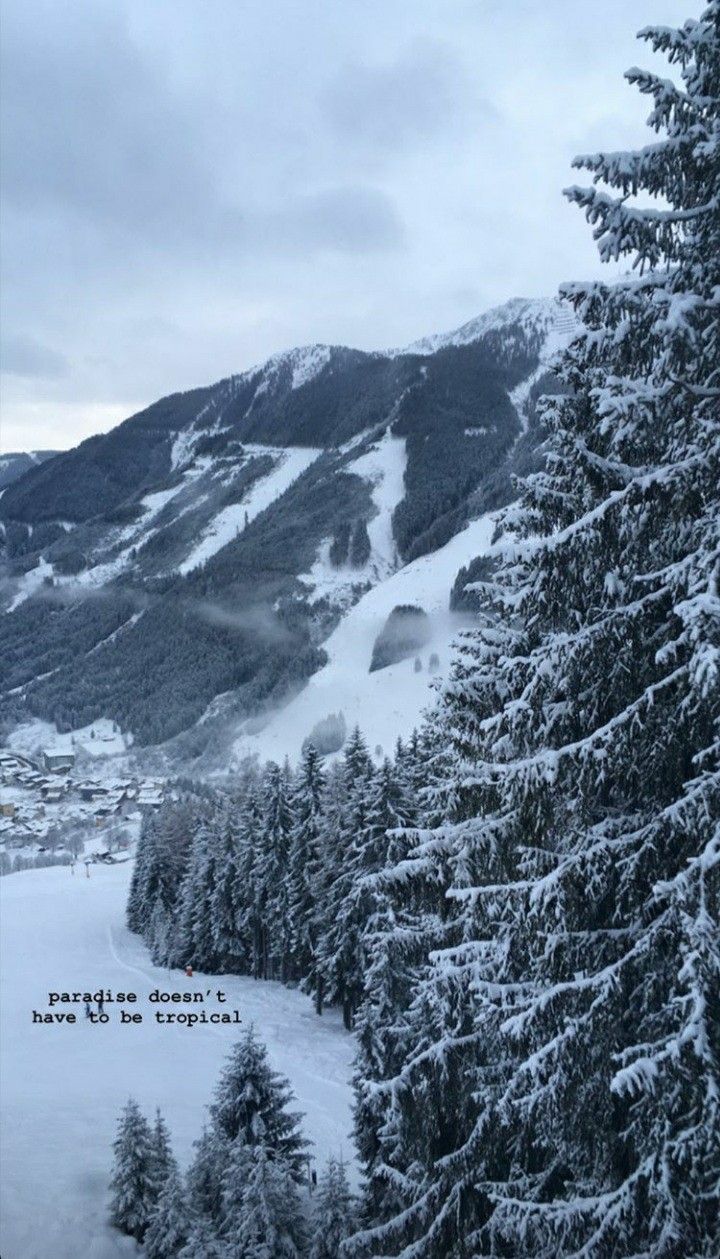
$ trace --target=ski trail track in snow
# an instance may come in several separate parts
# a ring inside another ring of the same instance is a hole
[[[158,1104],[171,1128],[174,1150],[183,1168],[187,1166],[227,1053],[250,1022],[267,1045],[272,1067],[289,1077],[319,1168],[331,1153],[352,1157],[350,1073],[355,1043],[334,1011],[318,1019],[307,996],[279,985],[236,976],[186,975],[151,966],[144,945],[123,926],[131,862],[113,867],[93,866],[90,879],[61,867],[10,875],[0,881],[3,1004],[0,1046],[3,1169],[0,1251],[4,1259],[107,1259],[138,1253],[134,1245],[107,1225],[108,1186],[117,1116],[131,1094],[151,1119]],[[107,1002],[108,1025],[89,1025],[82,1004],[53,1009],[77,1014],[77,1025],[33,1025],[32,1010],[48,1010],[48,991],[95,991],[100,988],[137,992],[138,1002],[124,1009],[144,1014],[143,1024],[119,1024],[119,1006]],[[227,1001],[193,1005],[194,1011],[240,1010],[243,1025],[157,1025],[152,1011],[191,1007],[150,1005],[147,998],[154,988],[172,992],[224,990]]]

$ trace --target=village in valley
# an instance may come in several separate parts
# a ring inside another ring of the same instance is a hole
[[[34,747],[0,746],[0,874],[32,867],[59,864],[104,862],[111,863],[128,859],[130,846],[137,837],[143,815],[161,807],[166,787],[160,780],[143,776],[126,754],[127,743],[112,721],[100,720],[84,730],[63,736],[52,733]]]

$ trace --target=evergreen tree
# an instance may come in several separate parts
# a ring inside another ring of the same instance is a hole
[[[349,548],[349,564],[355,568],[362,568],[367,564],[371,553],[371,546],[367,526],[364,520],[358,520],[354,526]]]
[[[338,865],[341,854],[340,836],[343,832],[347,800],[345,780],[342,764],[338,762],[329,766],[324,776],[321,814],[317,848],[318,864],[315,882],[312,933],[314,944],[312,962],[302,981],[302,989],[313,996],[316,1012],[322,1014],[326,998],[323,947],[323,943],[328,930],[332,901],[332,888],[338,875]]]
[[[151,1211],[144,1241],[146,1259],[174,1259],[180,1253],[190,1237],[191,1225],[185,1191],[176,1168],[172,1168],[168,1174],[155,1206]]]
[[[343,1161],[330,1158],[326,1171],[319,1184],[314,1213],[314,1224],[309,1259],[340,1259],[342,1245],[354,1230],[355,1220],[355,1208]]]
[[[308,977],[307,989],[315,993],[316,1005],[321,1007],[322,1001],[342,1005],[345,1028],[351,1029],[356,999],[353,983],[356,936],[348,933],[345,924],[345,910],[356,878],[358,837],[364,833],[367,820],[373,765],[363,736],[356,725],[347,743],[342,764],[342,777],[337,787],[338,795],[332,808],[327,812],[323,838],[322,916],[319,926],[315,963]]]
[[[148,925],[152,907],[149,903],[149,868],[155,841],[154,831],[157,825],[156,814],[146,814],[143,818],[137,845],[136,855],[131,879],[126,912],[127,925],[131,931],[143,934]]]
[[[168,801],[157,815],[143,821],[127,908],[128,925],[143,936],[150,949],[153,961],[160,966],[178,962],[178,919],[182,889],[186,879],[196,830],[207,805],[201,798],[189,793],[177,801]]]
[[[403,883],[437,881],[448,894],[439,949],[436,917],[426,933],[429,966],[413,1003],[401,1069],[377,1092],[388,1104],[370,1132],[391,1174],[395,1202],[353,1245],[356,1252],[440,1259],[447,1255],[543,1257],[646,1255],[658,1259],[715,1256],[720,1248],[720,1057],[717,820],[720,811],[718,533],[720,516],[719,189],[720,4],[678,30],[650,29],[642,35],[680,67],[684,86],[635,69],[627,77],[655,102],[649,123],[663,138],[637,153],[597,154],[577,161],[604,187],[569,191],[594,225],[603,259],[632,258],[639,275],[566,290],[586,328],[558,364],[567,393],[545,410],[550,433],[547,469],[531,479],[507,521],[515,535],[476,635],[466,644],[446,696],[447,765],[446,820],[417,848]],[[633,200],[640,191],[662,200],[648,210]]]
[[[151,1212],[156,1200],[157,1185],[152,1133],[136,1102],[131,1098],[124,1109],[119,1122],[114,1148],[115,1156],[113,1173],[110,1184],[111,1194],[111,1221],[116,1228],[142,1242]]]
[[[375,896],[376,908],[365,929],[363,939],[366,961],[362,999],[355,1020],[358,1048],[353,1084],[355,1092],[354,1123],[358,1152],[365,1172],[364,1215],[374,1221],[385,1220],[402,1201],[396,1191],[396,1179],[402,1168],[398,1155],[398,1129],[394,1109],[388,1106],[387,1083],[395,1080],[409,1048],[414,1047],[410,1009],[413,995],[424,973],[418,953],[417,921],[409,911],[396,911],[389,896],[378,889]]]
[[[262,831],[256,854],[254,881],[255,897],[254,926],[254,973],[258,978],[287,977],[290,964],[290,916],[288,906],[288,872],[292,819],[289,800],[289,773],[271,761],[266,768],[263,786],[262,815]]]
[[[143,820],[127,907],[127,919],[130,929],[144,935],[152,949],[154,942],[151,925],[155,914],[155,923],[162,922],[167,936],[173,919],[179,889],[187,867],[192,837],[196,826],[200,801],[187,794],[179,801],[168,801],[156,815],[146,816]]]
[[[224,1240],[219,1237],[211,1220],[204,1216],[198,1218],[190,1225],[188,1237],[186,1243],[178,1253],[178,1259],[240,1259],[237,1250],[229,1247]]]
[[[260,970],[260,946],[262,934],[259,916],[258,892],[263,872],[260,865],[260,852],[263,829],[261,794],[259,782],[253,780],[247,787],[238,803],[238,814],[235,856],[233,862],[233,883],[228,893],[232,901],[237,942],[235,947],[240,971],[258,977]]]
[[[292,797],[292,827],[289,858],[288,905],[291,978],[299,979],[309,974],[315,963],[316,941],[316,901],[321,869],[321,838],[323,793],[324,783],[320,756],[311,744],[304,750]]]
[[[153,1175],[156,1187],[156,1198],[162,1190],[166,1181],[173,1173],[177,1173],[177,1164],[172,1152],[169,1129],[158,1107],[156,1114],[155,1124],[152,1130],[152,1139],[151,1143],[153,1166]]]
[[[299,1259],[307,1252],[303,1214],[292,1172],[283,1159],[263,1146],[259,1146],[251,1152],[251,1166],[241,1208],[235,1221],[228,1222],[227,1241],[230,1254],[240,1256],[244,1259]]]
[[[220,1225],[223,1217],[223,1179],[230,1152],[230,1140],[221,1128],[215,1125],[210,1129],[206,1129],[195,1143],[195,1154],[187,1175],[187,1188],[193,1215],[199,1219],[210,1220],[217,1229]]]
[[[258,1041],[251,1026],[234,1048],[218,1083],[210,1113],[215,1132],[233,1142],[240,1136],[249,1148],[261,1144],[287,1163],[296,1179],[302,1180],[307,1142],[300,1133],[300,1116],[286,1109],[294,1098],[289,1083],[284,1077],[271,1070],[265,1046]]]
[[[239,1221],[245,1209],[248,1181],[252,1166],[253,1147],[246,1145],[242,1132],[229,1144],[227,1161],[222,1173],[222,1190],[220,1235],[229,1243],[236,1233]]]
[[[219,969],[215,941],[212,912],[215,895],[216,878],[219,874],[219,833],[220,823],[219,810],[210,809],[197,827],[193,836],[189,864],[180,890],[178,916],[176,964],[185,965],[189,963],[196,969],[210,972]]]
[[[350,544],[350,526],[349,522],[343,522],[339,527],[334,536],[329,549],[329,559],[331,564],[335,567],[340,567],[347,563]]]
[[[242,853],[239,829],[235,817],[235,810],[228,804],[218,823],[219,832],[216,841],[215,878],[210,900],[210,914],[213,948],[219,971],[237,973],[247,969],[248,959],[245,942],[242,937],[240,928],[245,918],[243,901],[238,902],[238,893],[247,894],[241,883]]]
[[[363,817],[361,821],[355,814],[352,841],[347,854],[343,896],[324,946],[327,951],[335,945],[335,952],[328,959],[333,980],[332,994],[342,1002],[346,1025],[350,1026],[362,998],[368,962],[368,950],[364,934],[372,917],[384,903],[384,894],[374,878],[387,864],[401,859],[406,855],[409,844],[406,832],[413,822],[412,804],[391,762],[387,758],[367,785],[362,797]]]
[[[365,780],[373,773],[373,765],[365,739],[358,724],[356,724],[345,746],[343,761],[348,792],[352,792],[353,787],[360,781]]]

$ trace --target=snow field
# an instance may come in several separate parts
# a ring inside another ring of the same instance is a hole
[[[250,521],[284,493],[321,453],[320,449],[308,448],[289,448],[285,450],[259,446],[244,446],[245,450],[252,455],[268,454],[277,456],[276,464],[266,476],[253,483],[241,502],[223,508],[213,519],[203,536],[180,565],[178,571],[183,574],[190,572],[206,561],[235,538],[245,528],[246,518]]]
[[[367,525],[371,548],[371,555],[365,568],[357,569],[346,566],[337,568],[330,563],[329,554],[332,538],[326,538],[310,571],[299,575],[299,580],[312,586],[314,599],[325,596],[340,604],[351,601],[352,587],[357,584],[382,580],[398,566],[398,557],[392,530],[392,513],[404,496],[404,477],[407,461],[405,439],[392,436],[389,428],[374,446],[346,467],[346,471],[370,481],[372,498],[376,513]]]
[[[184,1168],[201,1129],[217,1077],[239,1030],[221,1025],[188,1026],[157,1025],[150,1011],[239,1009],[245,1025],[253,1021],[268,1050],[272,1066],[290,1078],[319,1167],[331,1152],[352,1158],[349,1073],[355,1044],[333,1011],[319,1019],[306,996],[277,984],[230,976],[186,976],[151,966],[144,946],[124,927],[124,910],[132,865],[92,866],[90,879],[61,867],[15,874],[0,880],[3,1003],[0,1015],[0,1066],[2,1074],[2,1210],[0,1214],[0,1251],[5,1259],[106,1259],[138,1251],[107,1224],[107,1188],[117,1116],[131,1093],[149,1117],[159,1105],[172,1131],[174,1150]],[[120,1025],[119,1006],[105,1005],[112,1022],[91,1027],[81,1006],[55,1005],[52,1009],[77,1013],[77,1025],[36,1025],[31,1010],[46,1011],[48,991],[95,991],[101,987],[138,993],[138,1002],[123,1008],[144,1014],[143,1024]],[[155,987],[173,993],[221,988],[227,995],[226,1005],[149,1005],[147,996]]]
[[[461,620],[448,612],[450,590],[460,568],[490,549],[495,519],[489,515],[472,522],[441,549],[412,562],[366,593],[346,614],[332,635],[322,645],[329,657],[328,663],[310,678],[298,696],[272,716],[264,728],[253,735],[241,733],[233,748],[239,758],[257,753],[262,759],[283,760],[286,755],[297,761],[302,743],[316,722],[332,712],[343,711],[349,730],[358,722],[372,751],[379,744],[386,755],[391,753],[398,735],[406,738],[418,724],[434,695],[427,669],[415,674],[414,657],[369,674],[373,644],[389,613],[399,604],[418,604],[431,616],[432,638],[419,654],[425,665],[432,651],[440,656],[439,676],[447,676],[453,645]]]
[[[98,718],[87,726],[74,729],[60,736],[56,724],[37,718],[33,718],[15,727],[8,736],[7,745],[11,750],[31,757],[41,748],[82,751],[99,760],[123,756],[133,741],[131,733],[115,729],[113,721],[107,718]],[[112,772],[118,772],[117,763],[112,766]],[[94,768],[92,773],[97,776]]]
[[[41,588],[45,579],[53,577],[53,566],[41,556],[36,567],[23,574],[18,583],[18,587],[14,596],[7,608],[8,613],[13,611],[27,599]]]

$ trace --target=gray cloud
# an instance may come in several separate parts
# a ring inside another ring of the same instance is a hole
[[[315,248],[353,254],[395,248],[402,244],[404,231],[402,222],[390,197],[381,190],[361,186],[333,188],[297,198],[288,206],[266,217],[270,239],[291,248]]]
[[[0,370],[11,375],[49,380],[58,379],[68,374],[69,364],[65,357],[61,354],[31,337],[11,334],[0,341]]]
[[[470,78],[461,59],[453,49],[443,42],[417,38],[392,60],[369,64],[353,62],[341,68],[334,80],[321,94],[321,103],[332,125],[344,139],[378,150],[396,150],[440,134],[450,143],[460,131],[465,132],[476,103]],[[482,108],[489,116],[494,111],[484,102]]]
[[[2,46],[3,107],[2,114],[2,194],[9,205],[32,213],[62,211],[97,225],[105,221],[152,231],[158,223],[165,229],[199,219],[203,198],[213,200],[212,158],[197,122],[196,101],[177,94],[157,66],[134,44],[122,9],[80,1],[69,5],[50,4],[6,5]]]
[[[588,227],[561,196],[576,151],[646,142],[646,103],[623,82],[624,68],[649,57],[633,34],[645,23],[683,21],[688,0],[512,0],[366,0],[362,5],[323,0],[74,0],[2,0],[2,223],[3,448],[62,447],[110,426],[160,395],[240,371],[280,348],[315,340],[371,347],[404,344],[431,331],[459,325],[483,308],[517,294],[552,293],[562,280],[601,273]]]
[[[162,61],[137,47],[122,9],[80,2],[70,6],[44,5],[42,29],[32,20],[33,6],[11,6],[1,52],[5,107],[2,112],[2,195],[7,210],[46,218],[46,231],[57,221],[85,251],[84,259],[74,261],[74,270],[112,266],[102,255],[112,249],[140,257],[159,252],[168,257],[228,261],[256,250],[323,250],[345,252],[392,248],[402,241],[402,221],[387,192],[354,182],[317,191],[275,187],[253,168],[266,161],[271,167],[278,154],[248,151],[247,137],[237,137],[236,149],[245,159],[245,179],[237,185],[223,177],[238,157],[225,146],[227,121],[208,97],[192,91],[182,94],[171,82]]]

